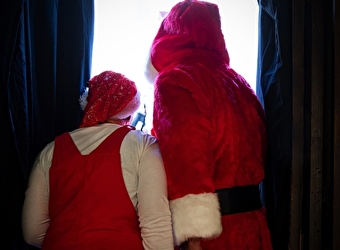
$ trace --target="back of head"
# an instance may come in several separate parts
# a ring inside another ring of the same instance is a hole
[[[89,80],[89,88],[88,95],[82,96],[81,101],[83,102],[84,114],[81,122],[80,127],[86,127],[95,125],[106,121],[109,119],[124,119],[132,115],[140,107],[140,94],[136,87],[135,83],[127,78],[122,74],[111,71],[105,71],[95,76]]]
[[[195,0],[186,0],[176,4],[164,19],[153,42],[151,50],[151,61],[155,68],[159,71],[166,66],[167,62],[171,56],[178,51],[188,48],[190,49],[196,48],[210,50],[220,55],[227,64],[229,64],[229,56],[226,48],[223,34],[221,28],[221,21],[218,6],[215,4],[207,2]]]

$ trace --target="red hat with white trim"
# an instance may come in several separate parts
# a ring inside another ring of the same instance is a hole
[[[140,94],[134,82],[127,78],[122,74],[111,71],[105,71],[90,79],[88,92],[85,92],[80,98],[80,105],[84,110],[84,114],[81,123],[79,127],[87,127],[102,123],[111,118],[114,119],[124,119],[136,112],[140,105]]]

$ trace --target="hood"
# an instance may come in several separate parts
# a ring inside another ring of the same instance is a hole
[[[213,53],[221,57],[224,62],[229,66],[229,56],[227,51],[223,34],[221,28],[221,21],[218,6],[215,4],[202,1],[192,0],[185,0],[175,5],[164,19],[162,22],[157,34],[153,41],[150,53],[151,62],[157,71],[160,71],[172,63],[177,61],[181,58],[188,55],[193,55],[196,53]]]

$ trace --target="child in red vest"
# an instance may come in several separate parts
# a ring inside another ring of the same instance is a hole
[[[135,83],[121,74],[110,71],[106,71],[90,79],[88,96],[84,95],[81,99],[84,109],[84,114],[79,129],[62,134],[44,148],[37,158],[30,177],[23,209],[22,224],[24,238],[27,243],[50,250],[57,249],[90,249],[96,250],[129,249],[133,250],[152,249],[173,249],[173,244],[171,218],[167,196],[166,178],[162,160],[158,145],[155,138],[129,126],[133,115],[140,105],[140,96]]]

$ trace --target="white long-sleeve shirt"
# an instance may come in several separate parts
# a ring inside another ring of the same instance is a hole
[[[123,178],[130,197],[139,217],[142,238],[144,248],[148,250],[161,250],[174,249],[172,232],[171,217],[167,195],[166,177],[162,159],[156,139],[150,135],[137,130],[132,130],[127,134],[122,143],[120,151],[122,164]],[[25,241],[29,244],[41,247],[45,234],[49,225],[49,212],[48,208],[49,200],[49,171],[52,161],[54,146],[54,142],[50,142],[42,151],[38,156],[35,162],[30,175],[23,208],[22,217],[22,228]],[[79,151],[84,155],[88,154],[98,147],[104,139],[120,126],[115,124],[106,123],[99,125],[80,129],[70,132],[71,136]]]

